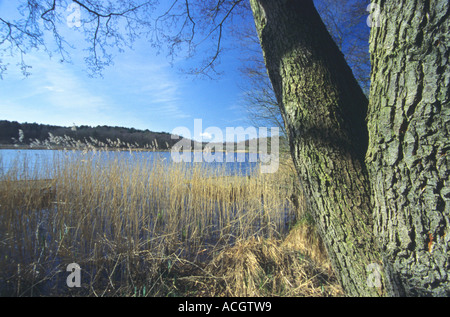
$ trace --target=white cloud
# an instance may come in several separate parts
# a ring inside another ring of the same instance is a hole
[[[207,140],[211,140],[213,139],[213,135],[211,133],[205,132],[200,135],[203,138],[201,139]]]
[[[121,67],[121,72],[132,74],[135,76],[130,89],[135,92],[137,99],[142,103],[142,108],[150,112],[157,117],[169,117],[179,119],[192,117],[183,110],[183,99],[182,94],[183,84],[171,74],[170,66],[162,65],[143,64],[137,69],[138,65],[132,63]]]
[[[63,92],[63,90],[59,88],[52,86],[45,86],[44,89],[46,89],[50,91],[57,92]]]

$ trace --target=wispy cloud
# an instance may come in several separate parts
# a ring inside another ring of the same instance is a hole
[[[170,71],[170,66],[166,65],[142,64],[129,63],[122,66],[121,70],[125,73],[133,74],[135,76],[132,82],[132,90],[136,94],[136,98],[146,110],[150,112],[155,116],[162,118],[167,118],[165,117],[180,119],[193,117],[183,109],[183,85],[179,79],[175,78],[173,72]]]
[[[87,115],[91,115],[100,113],[104,113],[110,108],[109,105],[110,102],[107,97],[95,91],[95,87],[89,87],[86,80],[69,68],[59,64],[49,64],[45,69],[44,77],[45,83],[42,87],[48,91],[48,98],[53,107],[64,109],[71,111],[79,111]]]
[[[63,90],[59,88],[52,86],[45,86],[44,89],[46,89],[50,91],[57,92],[63,92]]]
[[[95,79],[89,78],[79,65],[61,64],[57,61],[49,60],[48,56],[33,53],[28,55],[28,61],[33,67],[31,76],[25,79],[19,75],[10,76],[0,87],[0,112],[3,119],[54,124],[69,126],[73,123],[87,125],[113,125],[146,128],[160,130],[168,130],[164,126],[180,125],[188,119],[192,117],[190,113],[191,109],[186,105],[185,93],[188,88],[185,82],[178,78],[172,68],[166,63],[159,64],[155,61],[144,61],[127,56],[122,60],[117,60],[115,65],[105,70],[103,79]]]
[[[71,65],[58,63],[48,59],[48,57],[42,57],[37,54],[28,56],[29,63],[33,65],[33,72],[31,76],[25,79],[17,76],[11,76],[3,88],[11,90],[2,94],[6,96],[0,103],[1,112],[8,118],[19,121],[40,122],[64,125],[70,124],[75,121],[84,124],[94,123],[100,116],[108,117],[107,112],[110,107],[110,100],[93,89],[86,80],[81,73],[76,72]]]

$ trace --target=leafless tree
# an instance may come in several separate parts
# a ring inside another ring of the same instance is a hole
[[[345,56],[347,61],[364,92],[368,95],[370,87],[370,66],[369,43],[370,28],[365,23],[368,15],[367,8],[370,0],[333,0],[321,1],[315,0],[316,6],[326,26],[339,48]],[[239,48],[242,52],[242,62],[241,73],[245,79],[242,87],[243,95],[242,105],[246,110],[249,122],[255,126],[268,126],[279,127],[283,134],[286,134],[285,127],[278,103],[270,81],[264,61],[259,40],[253,21],[246,19],[252,22],[243,24],[234,32],[239,41]]]
[[[0,14],[0,75],[6,71],[9,65],[1,62],[5,56],[19,54],[21,71],[25,76],[29,75],[30,66],[26,63],[25,54],[34,49],[42,49],[50,55],[56,54],[61,61],[70,61],[69,50],[75,47],[63,37],[63,28],[67,28],[66,21],[68,4],[75,4],[80,11],[80,32],[83,32],[87,45],[85,60],[91,75],[97,75],[113,61],[113,51],[123,52],[127,48],[131,47],[137,38],[146,37],[153,46],[161,50],[167,50],[167,54],[172,57],[181,52],[192,58],[200,49],[204,60],[198,63],[199,67],[185,71],[192,73],[213,76],[218,73],[215,67],[219,62],[225,35],[240,18],[242,10],[249,10],[248,3],[241,0],[224,1],[220,0],[197,1],[175,0],[161,4],[156,0],[148,1],[133,0],[123,1],[116,0],[100,1],[78,0],[69,1],[65,0],[28,0],[17,7],[21,17],[17,19],[10,19]],[[47,42],[43,33],[52,33],[54,42]]]

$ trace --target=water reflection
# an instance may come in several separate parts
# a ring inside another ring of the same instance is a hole
[[[46,169],[46,175],[51,174],[51,163],[64,157],[85,163],[90,162],[97,164],[105,163],[116,160],[129,163],[142,163],[146,161],[157,161],[167,164],[183,164],[189,167],[200,164],[204,164],[213,169],[224,169],[227,175],[231,176],[235,175],[250,176],[258,172],[261,157],[257,154],[253,153],[243,153],[225,152],[207,153],[191,152],[187,153],[188,157],[181,162],[174,161],[173,157],[169,151],[155,152],[105,151],[97,152],[50,150],[24,150],[6,149],[0,151],[0,175],[4,175],[14,167],[19,168],[28,167],[27,173],[31,176],[39,176],[40,171],[36,169]]]

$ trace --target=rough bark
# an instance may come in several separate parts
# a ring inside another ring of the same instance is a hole
[[[449,90],[450,84],[449,37],[449,0],[416,0],[388,1],[376,0],[375,4],[381,8],[381,26],[373,29],[371,37],[372,79],[371,99],[368,116],[370,139],[367,161],[373,192],[375,228],[382,249],[389,293],[398,296],[450,296],[450,236],[449,232],[450,214],[450,191],[449,180],[450,170],[448,152],[450,145],[449,134],[450,124]]]
[[[279,103],[289,139],[291,151],[305,196],[309,198],[308,203],[326,247],[335,270],[346,293],[351,296],[378,296],[383,294],[383,276],[375,283],[367,283],[371,276],[370,268],[381,264],[381,256],[374,240],[369,183],[364,161],[368,142],[368,134],[365,119],[367,112],[368,101],[354,77],[343,56],[327,31],[311,0],[250,0],[269,76]]]

